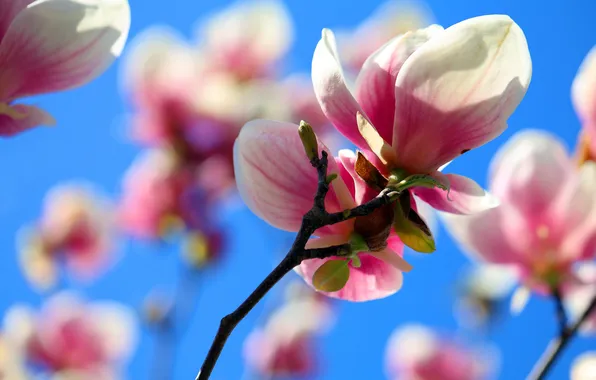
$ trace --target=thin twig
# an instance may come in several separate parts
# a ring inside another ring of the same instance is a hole
[[[567,315],[565,310],[561,293],[559,289],[555,287],[552,291],[552,294],[555,302],[557,318],[559,326],[559,335],[563,334],[567,326],[568,321],[567,320]]]
[[[544,380],[557,359],[565,348],[576,335],[578,331],[586,319],[594,312],[596,312],[596,296],[595,296],[582,315],[578,318],[576,322],[571,325],[566,327],[561,333],[559,337],[553,340],[546,349],[528,377],[529,380]]]
[[[299,230],[291,248],[285,257],[236,310],[221,319],[219,328],[196,380],[208,380],[222,351],[229,336],[237,325],[269,291],[280,280],[295,267],[305,260],[316,258],[326,258],[341,255],[350,246],[344,245],[319,249],[306,250],[305,246],[308,240],[317,229],[329,225],[338,223],[354,217],[368,215],[378,208],[395,200],[396,192],[381,192],[377,198],[345,212],[329,213],[325,210],[324,201],[330,186],[327,176],[328,155],[324,150],[320,159],[317,154],[310,161],[312,166],[317,169],[318,179],[318,185],[312,208],[304,216]]]

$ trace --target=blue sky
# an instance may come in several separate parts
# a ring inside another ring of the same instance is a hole
[[[15,234],[19,227],[34,220],[39,214],[43,197],[49,188],[64,181],[83,179],[93,182],[114,198],[118,195],[123,174],[140,149],[126,139],[127,109],[118,87],[116,63],[100,78],[84,88],[33,99],[36,104],[50,111],[58,121],[57,127],[40,129],[0,142],[0,172],[6,173],[0,189],[0,267],[4,288],[0,295],[0,313],[16,302],[40,303],[41,297],[30,289],[18,269],[15,248]],[[513,133],[526,128],[546,129],[557,134],[572,148],[580,125],[571,105],[570,86],[582,58],[596,42],[596,3],[590,0],[569,2],[557,1],[529,2],[508,0],[494,1],[436,0],[428,2],[439,24],[447,26],[473,16],[496,13],[509,14],[526,33],[533,62],[533,79],[525,99],[510,120],[509,129],[498,139],[465,155],[450,166],[451,171],[467,175],[486,186],[486,169],[493,154]],[[444,231],[438,233],[438,251],[429,257],[411,256],[416,269],[406,275],[404,288],[398,294],[383,300],[362,304],[338,303],[339,318],[336,327],[322,339],[322,359],[326,364],[321,379],[379,379],[384,377],[383,362],[387,337],[400,323],[419,322],[442,331],[455,332],[459,330],[451,311],[455,282],[467,261]],[[201,279],[197,311],[186,335],[178,347],[174,379],[191,379],[197,372],[221,317],[235,308],[266,274],[287,246],[292,234],[276,232],[243,208],[222,208],[221,217],[229,236],[229,247],[222,265]],[[91,298],[111,298],[137,308],[145,294],[156,286],[171,288],[178,270],[176,247],[155,247],[144,243],[124,241],[120,248],[122,258],[116,266],[96,282],[89,285],[71,284]],[[523,379],[555,332],[554,306],[547,300],[534,298],[520,316],[510,318],[484,337],[468,336],[473,340],[482,338],[499,346],[502,352],[500,379]],[[308,72],[313,51],[322,28],[351,28],[368,16],[378,5],[378,1],[293,0],[285,2],[295,20],[296,38],[287,62],[288,71]],[[222,1],[173,0],[169,1],[131,0],[132,21],[131,37],[155,23],[171,25],[190,38],[197,20],[229,3]],[[226,380],[239,379],[243,371],[242,342],[257,321],[263,308],[261,304],[236,329],[224,351],[212,378]],[[153,350],[150,336],[143,330],[138,347],[127,372],[131,379],[149,379]],[[571,361],[580,351],[596,347],[594,341],[575,339],[552,373],[551,379],[567,378]]]

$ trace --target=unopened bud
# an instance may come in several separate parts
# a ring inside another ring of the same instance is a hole
[[[317,139],[312,126],[304,121],[301,121],[299,127],[298,131],[307,156],[311,160],[318,158],[318,144]]]

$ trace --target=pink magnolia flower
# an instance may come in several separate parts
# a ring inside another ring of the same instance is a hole
[[[317,184],[317,172],[310,164],[298,133],[298,126],[290,123],[261,120],[257,120],[245,124],[235,144],[235,171],[239,192],[248,207],[257,215],[275,227],[288,231],[298,231],[303,216],[312,206]],[[350,277],[344,288],[336,292],[326,293],[330,296],[353,301],[364,301],[390,296],[402,287],[402,272],[412,269],[401,257],[403,245],[390,228],[392,215],[391,207],[379,209],[369,216],[353,219],[317,230],[314,235],[319,237],[308,241],[307,248],[327,247],[346,243],[357,236],[363,238],[371,251],[358,253],[362,265],[356,267],[353,263],[349,264]],[[352,208],[371,199],[374,195],[354,170],[355,155],[349,151],[342,151],[335,160],[330,156],[328,172],[338,174],[326,198],[327,211],[334,212]],[[314,259],[304,261],[296,271],[311,285],[313,273],[327,260]],[[319,146],[328,151],[320,141]]]
[[[275,65],[289,49],[293,36],[293,28],[290,16],[282,2],[274,0],[258,0],[250,2],[240,2],[219,13],[210,17],[200,30],[201,47],[212,60],[212,64],[221,70],[233,73],[235,77],[241,80],[248,80],[271,75]]]
[[[540,131],[525,131],[517,134],[500,150],[493,160],[489,180],[491,192],[501,199],[500,207],[470,216],[443,215],[448,229],[465,250],[482,261],[509,266],[517,272],[517,278],[526,286],[542,294],[547,293],[555,286],[564,293],[566,287],[577,282],[573,267],[575,263],[585,260],[592,260],[596,254],[596,164],[588,161],[578,171],[561,142],[550,134]]]
[[[581,121],[584,129],[583,133],[583,137],[588,150],[588,157],[596,158],[596,48],[593,48],[588,54],[584,60],[574,80],[572,87],[572,95],[573,103]]]
[[[487,379],[495,371],[496,363],[496,352],[487,347],[482,349],[472,349],[453,339],[440,336],[424,326],[416,325],[407,325],[396,330],[392,335],[388,343],[386,358],[388,377],[392,379],[409,380],[474,380]]]
[[[93,1],[73,0],[0,0],[0,35],[0,136],[11,136],[39,125],[53,125],[56,121],[46,111],[34,106],[23,104],[14,104],[16,100],[25,97],[70,89],[87,83],[102,73],[121,52],[126,40],[130,24],[130,12],[127,0]]]
[[[91,279],[102,273],[110,262],[114,243],[113,213],[111,204],[93,188],[85,184],[69,184],[56,187],[47,194],[42,216],[37,225],[25,230],[20,241],[20,254],[21,264],[28,279],[41,288],[49,288],[56,281],[56,265],[60,262],[64,262],[69,270],[80,278]]]
[[[317,358],[317,353],[314,342],[316,336],[328,330],[333,322],[332,312],[327,302],[313,294],[306,296],[303,293],[300,297],[291,299],[271,315],[264,328],[255,329],[248,337],[244,346],[244,354],[248,364],[266,376],[312,376],[316,370]]]
[[[359,73],[353,96],[346,85],[339,60],[334,35],[330,30],[324,29],[314,54],[312,64],[312,78],[315,91],[323,111],[339,131],[364,151],[371,150],[378,157],[369,157],[383,174],[401,178],[405,175],[431,175],[450,188],[449,192],[438,188],[413,187],[413,193],[436,209],[454,213],[472,213],[496,206],[496,201],[471,179],[453,174],[443,175],[439,170],[456,157],[493,139],[505,129],[507,120],[522,99],[530,82],[531,62],[525,36],[519,27],[508,16],[492,15],[469,19],[444,29],[436,25],[394,38],[368,58]]]
[[[589,305],[596,296],[596,264],[590,262],[580,265],[577,269],[576,274],[579,280],[580,284],[574,284],[564,295],[564,302],[569,314],[573,320],[577,320],[587,309]],[[593,335],[596,334],[596,311],[589,315],[587,319],[581,325],[580,329],[581,333]]]
[[[396,1],[390,0],[377,8],[374,13],[352,32],[344,32],[338,35],[339,49],[345,64],[350,70],[359,71],[368,57],[387,42],[396,36],[424,27],[430,24],[433,17],[427,6],[419,1]]]
[[[23,380],[30,379],[30,375],[27,372],[24,361],[22,349],[15,344],[9,334],[4,333],[0,335],[0,379]]]
[[[117,379],[118,368],[132,351],[136,338],[136,326],[133,312],[124,306],[111,302],[86,303],[73,294],[61,293],[50,298],[39,312],[23,305],[13,306],[5,316],[5,330],[24,351],[27,359],[53,374],[85,374],[84,378]]]

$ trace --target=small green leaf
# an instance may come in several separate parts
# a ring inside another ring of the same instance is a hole
[[[337,173],[334,173],[330,174],[326,176],[326,180],[327,184],[329,184],[338,177]]]
[[[350,273],[347,260],[329,260],[319,267],[312,277],[312,283],[316,290],[327,292],[335,292],[341,290],[346,284],[349,278]]]
[[[439,188],[447,191],[449,190],[449,186],[443,183],[434,177],[429,175],[421,174],[417,174],[415,175],[411,175],[407,177],[398,184],[397,189],[399,191],[403,191],[407,189],[412,187]]]
[[[430,230],[424,221],[415,211],[410,208],[410,197],[409,192],[404,192],[395,206],[395,212],[393,226],[394,230],[404,244],[409,247],[418,252],[425,253],[433,253],[436,249],[435,242]]]
[[[354,255],[351,259],[351,265],[355,268],[360,268],[361,266],[361,261],[358,255]]]
[[[352,253],[355,254],[360,252],[364,252],[369,251],[369,248],[366,241],[365,240],[361,235],[354,233],[352,233],[350,237],[350,248]]]

